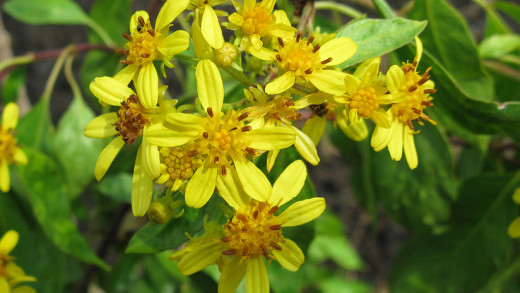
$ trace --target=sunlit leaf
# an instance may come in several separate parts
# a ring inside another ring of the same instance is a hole
[[[14,18],[25,23],[36,25],[43,24],[86,24],[90,21],[88,17],[80,6],[76,2],[68,0],[49,0],[45,1],[35,0],[9,0],[3,4],[4,10]]]

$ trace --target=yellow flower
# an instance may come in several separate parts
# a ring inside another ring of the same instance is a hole
[[[219,49],[224,45],[224,38],[222,34],[222,30],[217,16],[225,16],[228,14],[226,12],[219,10],[214,10],[212,7],[223,3],[227,0],[190,0],[189,4],[188,9],[195,11],[195,19],[194,24],[200,26],[202,35],[206,41],[212,48]]]
[[[512,238],[519,238],[520,236],[520,217],[517,217],[509,226],[507,231],[508,235]],[[516,204],[520,204],[520,188],[516,188],[513,195],[513,199]]]
[[[229,256],[230,260],[223,266],[219,284],[219,292],[234,292],[245,275],[247,292],[269,292],[269,281],[263,258],[270,261],[275,258],[285,269],[296,272],[304,261],[304,254],[295,242],[282,236],[282,228],[302,225],[317,218],[325,209],[325,199],[317,197],[296,202],[291,205],[280,214],[276,213],[279,208],[298,195],[304,184],[307,174],[304,163],[300,160],[290,164],[273,185],[258,197],[250,200],[241,188],[236,173],[230,172],[232,176],[225,177],[218,181],[217,187],[221,196],[235,209],[234,217],[228,220],[223,229],[224,237],[220,239],[206,239],[204,244],[193,246],[189,252],[182,254],[178,267],[183,274],[189,275],[199,271],[209,265],[216,263],[222,255]]]
[[[132,79],[137,75],[135,82],[139,84],[156,84],[158,79],[158,75],[153,64],[153,60],[162,60],[165,65],[169,67],[173,67],[169,60],[173,58],[173,56],[186,50],[189,44],[189,35],[187,32],[180,30],[168,35],[170,24],[177,16],[185,10],[188,4],[188,0],[167,0],[159,13],[154,28],[151,25],[148,13],[145,11],[137,11],[132,17],[130,21],[130,35],[123,33],[123,35],[128,41],[126,45],[126,50],[119,50],[119,52],[127,55],[126,59],[120,62],[127,65],[122,71],[113,77],[125,84],[129,84]],[[141,98],[141,102],[145,107],[150,108],[157,104],[157,88],[140,87],[142,91],[149,90],[154,91],[150,95],[146,95],[142,92],[138,92],[139,96],[150,98],[146,99]]]
[[[5,106],[2,118],[2,122],[0,125],[0,190],[7,193],[10,189],[10,185],[9,164],[15,164],[19,163],[23,164],[27,164],[27,158],[25,154],[17,143],[17,139],[13,137],[13,132],[17,124],[19,112],[18,106],[14,103],[10,103]]]
[[[263,60],[276,61],[279,69],[283,74],[267,84],[265,90],[267,94],[276,94],[284,92],[293,86],[296,81],[303,82],[309,82],[315,86],[320,91],[331,94],[341,94],[345,92],[345,85],[343,81],[346,73],[332,69],[328,69],[328,67],[338,65],[353,56],[357,49],[357,45],[349,38],[336,38],[328,41],[322,45],[319,44],[313,45],[314,38],[311,36],[309,40],[302,39],[301,31],[297,36],[287,40],[278,37],[280,47],[276,53],[265,49],[257,52],[250,51],[256,57]]]
[[[391,127],[387,128],[377,125],[372,137],[371,144],[375,151],[379,151],[388,146],[389,152],[393,160],[399,161],[402,157],[403,149],[409,166],[412,169],[416,168],[418,164],[417,152],[415,146],[413,135],[417,133],[414,128],[411,120],[416,120],[420,125],[424,125],[420,119],[429,121],[433,124],[436,124],[423,112],[425,108],[434,105],[430,102],[433,98],[429,95],[435,93],[434,84],[429,78],[430,67],[421,76],[416,70],[422,54],[422,44],[419,38],[416,37],[417,52],[413,63],[403,63],[402,67],[394,65],[388,71],[386,77],[387,86],[391,94],[395,96],[404,95],[404,100],[391,105],[391,108],[387,112],[391,121]]]
[[[227,27],[229,29],[235,30],[237,37],[235,44],[240,45],[240,49],[248,51],[252,46],[255,51],[261,50],[264,45],[264,41],[269,43],[274,39],[278,37],[285,39],[291,38],[297,30],[291,26],[285,11],[279,10],[272,13],[276,0],[264,0],[258,3],[254,0],[245,0],[243,6],[238,3],[234,2],[237,12],[229,16],[229,23]]]
[[[269,96],[265,94],[260,85],[256,88],[251,88],[248,90],[244,90],[244,93],[253,106],[248,109],[250,109],[249,116],[252,120],[250,124],[256,128],[278,126],[285,127],[293,130],[296,134],[296,139],[294,145],[296,149],[304,159],[313,165],[317,165],[320,160],[314,143],[310,137],[297,128],[293,126],[293,121],[300,119],[301,114],[296,113],[299,109],[292,100],[291,96],[277,96],[273,97],[269,100]],[[280,150],[273,150],[268,152],[267,163],[267,171],[270,172]]]
[[[0,292],[5,293],[28,293],[37,292],[33,289],[26,286],[17,286],[23,282],[32,282],[36,281],[36,278],[26,275],[22,268],[21,268],[13,262],[14,258],[8,254],[13,250],[17,243],[20,235],[14,230],[8,230],[0,240]]]
[[[221,111],[224,98],[224,89],[220,74],[215,64],[210,59],[203,59],[197,64],[196,71],[197,91],[206,115],[177,113],[169,114],[163,122],[164,126],[159,124],[150,127],[147,138],[150,143],[156,145],[164,147],[172,147],[185,145],[184,150],[190,150],[189,156],[194,156],[201,161],[201,165],[195,172],[187,184],[186,188],[185,199],[188,206],[200,208],[207,202],[213,193],[218,178],[226,177],[228,168],[235,167],[242,178],[249,178],[263,174],[247,157],[258,155],[258,150],[263,151],[285,148],[293,144],[296,136],[292,130],[282,127],[263,127],[256,130],[244,123],[248,115],[247,108],[238,113],[231,109],[226,112]],[[253,181],[243,182],[247,190],[253,192],[261,192],[257,183]],[[167,134],[164,130],[168,130],[174,134]]]
[[[149,127],[155,123],[160,124],[165,115],[175,110],[176,100],[163,101],[162,92],[166,88],[157,89],[158,84],[148,84],[147,87],[155,87],[157,92],[161,92],[159,98],[159,105],[148,108],[142,105],[141,96],[137,96],[134,91],[126,85],[111,77],[101,77],[94,80],[90,85],[90,90],[100,101],[113,106],[120,106],[118,111],[101,115],[93,119],[86,127],[83,135],[94,138],[102,138],[115,137],[105,148],[98,157],[94,172],[98,182],[104,176],[116,156],[125,144],[133,144],[142,136],[146,137]],[[147,139],[143,139],[137,153],[134,169],[132,192],[132,206],[134,215],[141,216],[145,214],[151,199],[153,184],[152,180],[160,175],[160,155],[157,147],[148,143]],[[137,93],[139,91],[141,84],[136,84]]]

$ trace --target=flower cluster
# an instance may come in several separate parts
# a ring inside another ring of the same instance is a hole
[[[18,144],[17,139],[13,136],[13,132],[15,129],[18,122],[19,109],[17,105],[13,103],[10,103],[5,106],[2,118],[2,122],[0,125],[0,190],[7,193],[10,189],[10,178],[8,165],[13,164],[27,164],[27,158],[25,154]]]
[[[229,14],[214,8],[225,1],[210,1],[166,0],[153,27],[147,12],[137,11],[130,20],[130,33],[122,33],[129,42],[118,52],[124,55],[125,68],[114,76],[97,77],[90,85],[90,89],[103,105],[113,106],[114,111],[99,116],[90,122],[83,133],[91,138],[113,138],[99,156],[95,168],[95,176],[98,181],[105,175],[119,151],[127,144],[138,145],[132,184],[132,209],[135,216],[149,215],[154,221],[163,223],[171,218],[164,214],[179,208],[179,202],[154,196],[154,191],[180,191],[189,207],[202,208],[216,192],[234,210],[226,223],[206,222],[204,234],[189,241],[185,247],[172,255],[172,259],[179,259],[178,266],[182,274],[192,274],[211,264],[218,264],[222,274],[219,285],[219,292],[233,292],[245,275],[248,292],[269,292],[269,284],[264,261],[276,260],[286,269],[296,272],[304,260],[304,255],[296,243],[284,237],[282,228],[301,225],[317,218],[325,209],[325,200],[317,196],[297,201],[285,208],[285,204],[298,196],[307,177],[306,166],[300,159],[289,165],[273,185],[253,161],[266,152],[268,173],[272,169],[281,150],[293,146],[307,162],[316,166],[320,160],[316,149],[327,120],[332,120],[350,137],[356,140],[364,139],[368,133],[365,118],[376,124],[371,143],[376,152],[388,146],[392,159],[400,160],[403,148],[410,168],[415,168],[418,162],[413,137],[417,132],[412,121],[431,120],[423,111],[432,104],[430,94],[435,92],[427,71],[422,75],[416,70],[422,53],[421,41],[416,39],[417,55],[413,62],[391,67],[385,75],[379,73],[380,57],[365,60],[351,75],[340,66],[357,52],[357,45],[352,39],[316,33],[305,35],[293,28],[285,12],[274,9],[276,0],[233,2],[237,12]],[[197,99],[193,106],[169,97],[166,86],[161,86],[154,61],[161,64],[160,71],[165,75],[164,66],[173,67],[172,59],[187,49],[191,39],[195,58],[183,54],[182,59],[194,62]],[[221,74],[224,70],[245,85],[243,100],[231,103],[227,99]],[[192,20],[190,33],[182,30],[169,33],[170,24],[177,17],[183,17],[183,10],[191,10],[186,17]],[[257,65],[254,69],[242,65],[243,55]],[[235,36],[226,41],[222,32],[223,28],[234,31]],[[294,124],[305,116],[307,120],[301,131]],[[258,75],[267,77],[263,83],[256,82]],[[168,208],[160,208],[163,201],[167,203]],[[220,24],[219,17],[228,19]]]
[[[24,282],[33,282],[37,280],[34,277],[26,275],[23,269],[14,263],[14,258],[8,254],[15,248],[15,247],[18,242],[19,234],[13,230],[8,230],[0,240],[0,292],[10,293],[29,293],[36,292],[35,290],[27,286],[20,286],[18,285]]]

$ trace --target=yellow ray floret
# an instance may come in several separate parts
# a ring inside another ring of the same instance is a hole
[[[9,230],[4,234],[0,240],[0,292],[10,293],[35,293],[35,290],[26,286],[17,286],[21,283],[26,282],[32,282],[36,281],[36,278],[26,275],[23,269],[14,263],[14,257],[10,256],[10,254],[17,244],[19,239],[19,233],[13,230]]]
[[[27,164],[27,158],[25,154],[18,144],[17,139],[13,136],[13,132],[17,124],[19,112],[18,106],[14,103],[10,103],[5,106],[0,127],[0,190],[7,193],[10,189],[10,175],[8,166],[11,164]]]

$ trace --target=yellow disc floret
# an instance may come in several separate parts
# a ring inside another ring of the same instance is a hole
[[[328,59],[322,62],[319,53],[320,43],[315,46],[312,43],[313,37],[306,41],[301,39],[301,31],[296,38],[290,40],[285,44],[281,38],[278,39],[281,48],[280,48],[276,57],[279,63],[279,67],[285,71],[293,71],[298,76],[304,76],[312,73],[313,71],[325,68],[327,63],[332,59]]]
[[[13,162],[14,160],[14,154],[17,147],[17,139],[12,136],[11,131],[13,130],[2,128],[0,124],[0,162],[5,161],[9,164]]]
[[[281,222],[274,214],[279,206],[272,206],[267,203],[252,201],[249,211],[242,213],[237,212],[233,218],[226,223],[224,231],[225,237],[221,240],[227,244],[229,249],[222,253],[226,255],[237,254],[246,259],[264,256],[267,260],[271,259],[270,252],[274,249],[281,250],[279,243],[284,242],[281,231]]]
[[[180,147],[176,147],[174,148],[161,148],[160,153],[164,159],[165,170],[166,172],[172,180],[181,179],[187,179],[193,176],[194,171],[197,166],[194,159],[186,154]]]
[[[120,61],[125,64],[133,64],[142,65],[148,62],[159,59],[160,52],[156,49],[162,37],[160,32],[153,29],[149,20],[145,21],[140,15],[138,18],[139,23],[135,31],[131,32],[131,36],[123,32],[123,36],[129,41],[125,46],[127,50],[120,50],[117,52],[127,55],[126,60]]]
[[[267,34],[268,30],[268,26],[273,19],[273,15],[269,11],[262,7],[257,6],[250,10],[244,10],[241,14],[244,20],[242,27],[242,31],[247,35],[257,34],[263,37]]]
[[[377,110],[379,107],[379,102],[377,97],[376,92],[372,87],[369,86],[364,89],[357,90],[355,94],[351,96],[351,101],[348,106],[352,109],[357,109],[359,115],[365,118],[369,118],[373,111]]]

